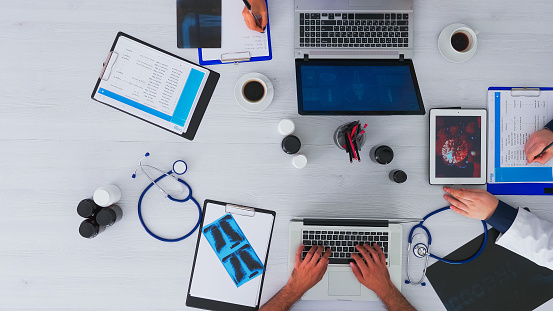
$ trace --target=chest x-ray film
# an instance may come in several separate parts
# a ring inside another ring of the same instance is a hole
[[[251,246],[247,239],[231,214],[227,214],[214,222],[203,228],[202,232],[232,279],[236,285],[238,287],[256,277],[260,276],[263,271],[263,264]]]
[[[177,47],[182,48],[221,48],[221,0],[177,0]]]

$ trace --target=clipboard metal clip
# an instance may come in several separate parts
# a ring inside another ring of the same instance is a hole
[[[522,88],[511,88],[511,96],[514,97],[538,97],[542,94],[540,88],[530,88],[524,87]]]
[[[253,217],[255,216],[255,209],[253,208],[243,206],[239,205],[230,204],[226,204],[225,207],[225,212],[228,213],[240,215],[244,216]]]
[[[220,59],[222,63],[228,63],[233,62],[236,66],[239,62],[250,61],[251,57],[250,52],[235,52],[233,53],[226,53],[222,54]]]
[[[110,51],[105,62],[103,63],[103,67],[99,78],[106,81],[109,80],[111,73],[112,68],[118,57],[118,53],[114,52],[115,51]]]

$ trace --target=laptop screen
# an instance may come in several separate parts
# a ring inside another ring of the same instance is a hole
[[[298,103],[298,112],[302,115],[424,115],[425,112],[412,61],[407,59],[402,61],[393,60],[308,60],[296,59],[296,72]]]

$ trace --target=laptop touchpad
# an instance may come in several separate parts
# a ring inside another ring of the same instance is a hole
[[[380,0],[349,0],[349,6],[356,7],[381,7],[382,5],[382,1]]]
[[[361,293],[361,285],[356,278],[352,271],[329,271],[328,280],[329,284],[328,289],[328,295],[333,296],[359,296]]]

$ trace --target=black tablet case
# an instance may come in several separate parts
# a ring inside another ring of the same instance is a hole
[[[462,265],[454,265],[438,262],[431,265],[427,271],[427,277],[448,311],[500,310],[515,310],[519,311],[532,310],[553,298],[553,271],[539,265],[494,243],[500,233],[494,229],[488,229],[488,239],[485,249],[481,255],[473,261]],[[453,260],[461,260],[472,256],[479,248],[483,240],[482,234],[450,254],[445,258]]]

